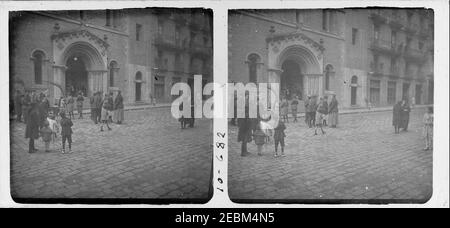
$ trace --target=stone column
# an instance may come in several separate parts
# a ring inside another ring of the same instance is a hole
[[[53,65],[53,83],[57,84],[57,85],[61,86],[62,89],[65,93],[65,72],[67,68],[66,66],[57,65]],[[54,99],[59,99],[62,95],[62,93],[61,89],[55,86],[53,86],[53,93]]]

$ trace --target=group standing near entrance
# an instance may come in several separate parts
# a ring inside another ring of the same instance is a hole
[[[44,145],[44,152],[50,152],[56,141],[56,138],[61,137],[61,153],[72,152],[72,138],[75,115],[75,110],[78,115],[78,119],[83,119],[84,92],[80,91],[76,94],[72,92],[65,95],[59,98],[54,106],[51,106],[47,96],[44,92],[31,91],[27,90],[23,93],[17,90],[14,96],[13,107],[17,122],[23,122],[26,124],[25,133],[25,138],[29,139],[29,153],[34,153],[38,151],[35,146],[35,140],[41,138]],[[108,130],[112,130],[110,125],[114,120],[116,124],[122,124],[124,120],[124,109],[123,98],[119,90],[114,98],[112,91],[108,93],[102,98],[102,92],[95,92],[89,99],[91,114],[91,120],[96,124],[100,123],[100,131],[103,131],[105,124]],[[66,142],[68,147],[66,148]]]

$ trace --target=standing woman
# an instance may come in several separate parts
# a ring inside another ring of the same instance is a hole
[[[124,119],[124,111],[123,98],[121,94],[121,91],[118,91],[118,93],[114,101],[114,105],[115,111],[116,120],[117,124],[121,124]]]
[[[307,99],[304,103],[305,117],[305,123],[311,128],[310,124],[310,120],[309,105],[311,101],[311,98],[308,94]]]
[[[288,107],[289,105],[287,100],[286,97],[283,97],[280,104],[280,115],[282,119],[286,122],[288,122]]]
[[[401,114],[402,110],[402,101],[400,101],[396,103],[393,108],[393,123],[392,123],[394,127],[396,135],[397,133],[398,135],[402,122]]]
[[[102,106],[101,113],[101,127],[100,131],[105,131],[103,130],[103,126],[105,123],[109,131],[111,129],[108,124],[110,112],[112,110],[113,106],[113,104],[109,98],[109,94],[105,94],[105,95]]]
[[[82,113],[83,109],[83,105],[84,99],[83,95],[81,91],[79,91],[76,101],[77,105],[77,111],[79,115],[79,119],[82,119],[83,117]]]
[[[67,100],[67,112],[69,116],[69,120],[70,119],[74,118],[74,108],[75,104],[73,103],[75,103],[74,99],[71,94],[69,94]]]
[[[291,103],[291,111],[294,118],[293,122],[298,122],[297,119],[298,106],[299,102],[298,97],[299,96],[295,95],[292,102]]]
[[[411,108],[407,100],[403,100],[402,106],[401,117],[402,121],[402,125],[403,131],[408,131],[409,119]]]
[[[322,97],[321,96],[317,107],[317,108],[315,120],[315,126],[316,126],[314,135],[317,135],[317,129],[320,128],[322,135],[326,133],[325,132],[322,127],[324,116],[326,115],[327,111],[327,107],[325,107],[325,103]]]
[[[336,127],[338,123],[338,104],[335,93],[334,95],[333,93],[332,98],[332,99],[329,105],[328,116],[329,120],[328,121],[331,126],[331,128],[336,128]]]
[[[252,133],[253,127],[252,120],[249,116],[249,111],[248,96],[246,93],[245,98],[245,103],[246,101],[245,108],[245,114],[244,118],[239,118],[237,119],[238,129],[238,142],[241,142],[241,156],[247,156],[251,154],[247,151],[247,143],[251,142],[252,140]]]

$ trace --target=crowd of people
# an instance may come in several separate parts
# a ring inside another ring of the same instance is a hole
[[[25,134],[25,138],[29,139],[29,153],[34,153],[38,151],[35,146],[35,140],[42,138],[46,152],[50,151],[51,142],[55,143],[55,139],[60,135],[62,140],[62,145],[61,152],[66,153],[66,141],[68,144],[68,152],[72,152],[72,130],[75,107],[78,115],[78,119],[83,119],[83,111],[84,95],[81,90],[75,98],[69,93],[57,100],[55,106],[51,106],[47,96],[42,92],[30,91],[22,92],[17,89],[14,99],[13,108],[16,121],[26,123]],[[119,90],[117,94],[114,98],[112,93],[106,93],[103,98],[101,92],[95,92],[90,99],[91,117],[92,121],[96,124],[100,123],[100,131],[104,131],[105,124],[108,130],[112,130],[110,125],[113,120],[118,124],[122,124],[124,120],[124,109],[123,98]]]
[[[297,118],[299,101],[298,96],[293,95],[290,103],[285,95],[278,104],[279,105],[280,117],[278,122],[273,126],[269,125],[270,120],[260,118],[259,116],[256,118],[248,118],[248,96],[246,96],[246,118],[232,118],[230,122],[233,126],[235,123],[235,119],[237,119],[238,131],[238,142],[241,142],[241,156],[246,156],[250,154],[247,150],[247,144],[253,140],[257,146],[258,155],[262,155],[262,149],[264,144],[271,142],[272,136],[275,146],[274,157],[284,156],[284,152],[285,142],[284,143],[286,125],[289,121],[289,106],[290,108],[290,112],[293,118],[293,123],[299,122]],[[321,97],[316,102],[316,97],[309,96],[305,102],[305,123],[310,128],[314,127],[314,135],[317,135],[317,131],[320,130],[322,134],[326,134],[322,126],[328,126],[329,123],[332,128],[336,128],[338,123],[338,102],[335,95],[332,95],[330,103],[327,102],[328,98],[327,96]],[[279,144],[281,148],[281,154],[278,153],[278,148]]]

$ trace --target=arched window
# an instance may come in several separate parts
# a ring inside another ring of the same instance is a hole
[[[142,79],[142,74],[139,70],[136,74],[135,79],[137,81],[141,81]]]
[[[356,75],[354,76],[352,76],[351,80],[351,84],[354,85],[358,84],[357,83],[357,81],[358,79]]]
[[[42,84],[43,65],[44,58],[45,56],[43,52],[41,51],[35,51],[32,56],[32,58],[34,66],[34,80],[35,84]]]
[[[333,66],[329,64],[326,66],[325,73],[325,90],[330,90],[330,77],[333,76],[334,72]]]
[[[115,71],[116,73],[117,67],[117,63],[114,61],[113,60],[110,64],[109,71],[109,85],[110,87],[114,87]]]
[[[259,55],[254,53],[253,53],[249,55],[247,61],[249,69],[249,82],[257,83],[257,66],[261,59]]]

